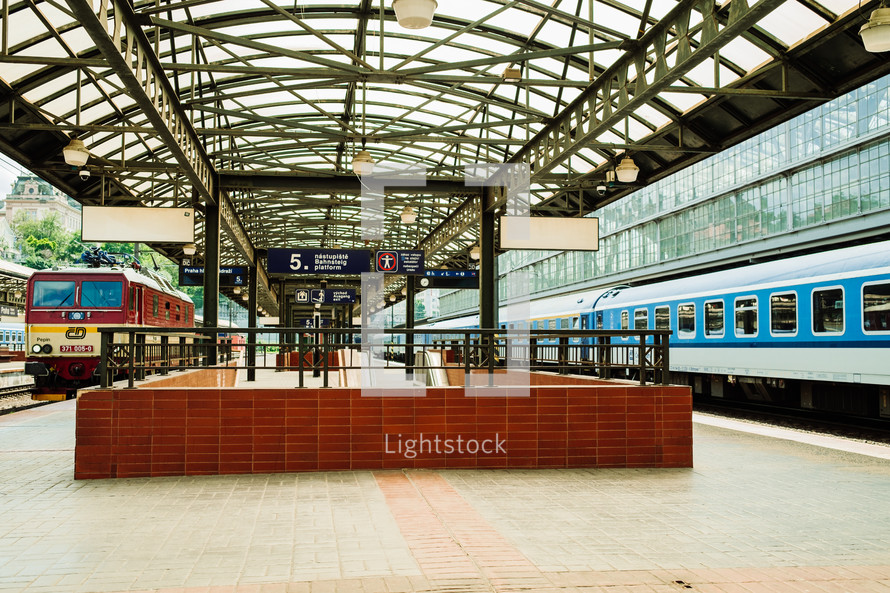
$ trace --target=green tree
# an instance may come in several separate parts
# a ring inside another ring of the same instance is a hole
[[[65,266],[74,263],[79,257],[83,248],[76,233],[64,230],[57,213],[52,213],[41,219],[36,220],[29,217],[27,212],[22,211],[16,214],[11,225],[16,238],[16,244],[22,255],[22,264],[37,269],[45,269],[58,265]]]

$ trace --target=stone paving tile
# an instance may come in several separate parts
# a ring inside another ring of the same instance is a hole
[[[725,593],[834,592],[890,593],[890,463],[883,460],[706,426],[696,426],[696,468],[689,470],[615,470],[394,472],[388,487],[371,472],[82,481],[73,481],[73,402],[64,402],[0,418],[0,592],[51,593],[117,592],[184,593],[310,593],[314,591],[392,593],[438,592],[459,593],[652,593],[685,591]]]

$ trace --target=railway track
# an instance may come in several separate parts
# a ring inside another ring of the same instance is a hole
[[[0,388],[0,415],[3,415],[26,409],[44,405],[53,402],[35,401],[31,400],[31,394],[33,389],[33,385],[16,385]]]
[[[733,401],[719,402],[708,400],[694,402],[693,410],[725,417],[793,429],[874,443],[890,444],[890,420],[883,420],[804,410],[795,410],[748,402]]]

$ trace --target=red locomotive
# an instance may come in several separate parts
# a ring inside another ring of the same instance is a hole
[[[114,257],[95,249],[83,255],[89,267],[36,271],[28,281],[26,312],[27,344],[28,356],[24,372],[34,375],[36,384],[35,399],[63,399],[74,396],[76,389],[96,382],[100,351],[100,326],[162,327],[194,327],[194,304],[186,294],[176,289],[164,278],[132,261],[125,264],[117,262]]]

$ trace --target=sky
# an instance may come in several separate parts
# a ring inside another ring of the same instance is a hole
[[[4,199],[11,189],[13,183],[24,169],[15,162],[4,155],[0,154],[0,199]]]

